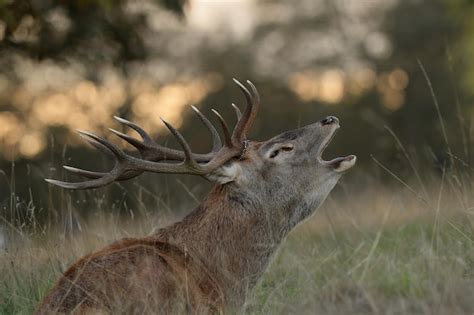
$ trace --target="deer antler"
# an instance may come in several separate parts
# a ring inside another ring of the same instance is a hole
[[[219,135],[212,123],[196,108],[192,107],[201,121],[205,125],[212,135],[213,143],[211,151],[206,154],[197,154],[192,152],[187,142],[178,130],[162,119],[163,123],[178,141],[183,151],[168,148],[155,143],[149,135],[138,125],[122,118],[114,117],[115,119],[133,129],[142,137],[141,141],[111,128],[109,130],[132,145],[139,151],[141,158],[133,157],[103,138],[89,132],[79,131],[80,135],[97,148],[113,157],[115,161],[114,167],[108,172],[95,172],[67,166],[63,166],[66,170],[91,179],[87,181],[73,183],[60,181],[52,179],[45,179],[49,183],[69,189],[85,189],[102,187],[116,181],[129,179],[137,176],[146,171],[160,173],[189,174],[203,176],[212,172],[234,157],[240,157],[246,147],[246,140],[247,134],[255,120],[260,102],[260,98],[257,90],[251,82],[247,81],[252,91],[251,93],[241,82],[234,79],[234,81],[244,93],[247,103],[244,113],[241,114],[239,108],[232,104],[239,120],[231,134],[225,121],[217,111],[213,110],[218,118],[224,132],[224,145],[222,145]]]

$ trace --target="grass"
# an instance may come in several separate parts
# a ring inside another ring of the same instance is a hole
[[[474,310],[474,219],[474,199],[460,201],[451,190],[441,195],[441,200],[435,198],[435,206],[424,204],[407,191],[402,192],[384,191],[379,188],[372,187],[372,192],[357,197],[350,195],[346,201],[340,202],[331,201],[309,222],[302,226],[289,237],[273,265],[256,290],[256,294],[251,294],[247,309],[248,313],[257,314],[464,314],[472,314]]]
[[[257,287],[248,294],[248,300],[243,313],[250,314],[473,314],[474,308],[474,198],[469,185],[457,185],[452,176],[442,176],[425,189],[431,197],[429,202],[423,201],[409,189],[399,186],[395,189],[376,183],[369,184],[363,192],[355,189],[356,184],[339,187],[315,216],[292,232],[277,254],[273,263]],[[92,219],[82,221],[82,230],[69,237],[54,229],[28,234],[21,231],[12,232],[16,237],[8,250],[0,250],[0,314],[30,314],[59,276],[74,260],[119,238],[132,235],[137,236],[149,234],[157,227],[166,225],[172,218],[160,219],[156,216],[144,220],[136,217],[122,220],[116,216],[97,211]]]
[[[457,232],[448,226],[443,226],[440,230],[440,241],[437,249],[433,248],[431,242],[432,225],[416,222],[399,227],[394,227],[378,232],[340,232],[332,236],[319,237],[310,231],[297,233],[290,238],[270,271],[257,289],[257,294],[249,304],[249,313],[264,314],[288,314],[292,313],[325,314],[472,314],[474,307],[472,299],[474,290],[472,241],[460,238]]]

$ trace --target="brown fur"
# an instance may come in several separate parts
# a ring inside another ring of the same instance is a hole
[[[199,313],[206,312],[221,313],[224,303],[223,296],[216,281],[200,263],[193,260],[187,253],[172,245],[150,237],[139,239],[123,239],[95,253],[85,256],[69,268],[44,301],[37,314],[65,313],[86,314],[97,312],[102,313],[132,313],[136,314],[151,313],[158,308],[165,313],[175,313],[180,309]],[[129,305],[128,300],[133,301]]]

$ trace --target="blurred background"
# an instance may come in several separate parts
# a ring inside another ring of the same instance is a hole
[[[110,127],[132,134],[111,117],[118,115],[140,124],[162,144],[178,147],[160,122],[160,115],[181,130],[196,152],[206,152],[212,145],[208,133],[189,108],[193,104],[210,117],[210,108],[216,108],[230,121],[236,121],[230,104],[234,102],[243,109],[244,99],[231,78],[254,81],[261,94],[262,106],[250,139],[263,140],[283,131],[314,122],[330,114],[340,117],[342,128],[325,154],[327,158],[340,154],[357,154],[359,165],[342,181],[364,191],[372,180],[387,186],[401,184],[393,175],[404,181],[415,177],[442,176],[443,170],[456,168],[458,180],[469,177],[473,169],[472,145],[474,109],[474,0],[301,0],[297,1],[261,0],[0,0],[0,229],[15,226],[64,224],[68,230],[80,226],[81,218],[98,209],[130,215],[145,207],[177,213],[190,211],[190,202],[195,204],[210,187],[204,180],[190,177],[146,174],[136,179],[93,191],[67,192],[47,185],[42,178],[80,180],[63,172],[61,165],[65,164],[93,170],[106,170],[112,166],[108,159],[82,141],[74,129],[93,131],[125,147],[106,130]]]

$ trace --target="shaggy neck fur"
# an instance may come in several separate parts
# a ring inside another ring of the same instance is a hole
[[[238,307],[244,303],[246,294],[257,282],[267,267],[271,258],[289,230],[289,224],[288,209],[274,209],[270,212],[261,205],[261,201],[250,193],[244,194],[240,191],[234,191],[227,185],[217,185],[199,207],[181,221],[171,226],[158,231],[156,237],[176,245],[195,257],[199,258],[220,283],[226,299],[226,303],[231,307]]]

